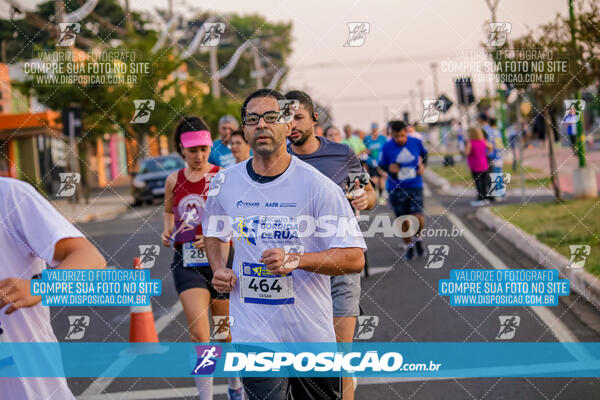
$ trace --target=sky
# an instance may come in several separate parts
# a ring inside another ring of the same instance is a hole
[[[490,12],[485,0],[380,0],[345,1],[339,0],[315,1],[256,0],[250,1],[211,0],[173,0],[174,11],[189,14],[189,6],[218,13],[259,13],[271,21],[291,21],[293,25],[293,51],[289,61],[291,69],[284,84],[284,90],[299,88],[305,90],[318,102],[331,107],[336,126],[348,123],[357,128],[366,130],[372,122],[384,123],[386,115],[401,115],[401,111],[409,111],[411,120],[420,118],[422,109],[417,81],[423,80],[424,98],[432,98],[434,91],[431,63],[457,56],[455,51],[481,49],[489,36]],[[555,19],[557,14],[568,15],[568,0],[498,0],[496,15],[499,22],[509,22],[513,25],[509,37],[518,37],[542,24]],[[369,22],[370,30],[363,45],[359,47],[343,47],[349,35],[348,22]],[[443,71],[438,67],[439,93],[444,93],[454,100],[455,94],[453,80],[458,74]],[[130,0],[132,9],[143,10],[167,7],[168,0]],[[477,97],[492,89],[491,85],[477,84],[474,91]],[[26,5],[32,6],[38,1],[22,0]]]

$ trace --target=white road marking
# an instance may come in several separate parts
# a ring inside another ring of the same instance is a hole
[[[369,277],[375,275],[385,273],[393,269],[393,267],[369,267]],[[361,277],[365,278],[364,269],[362,274],[361,272]]]
[[[86,398],[97,395],[103,396],[102,392],[104,392],[113,381],[115,376],[117,376],[134,360],[136,356],[132,356],[130,357],[120,358],[110,365],[103,374],[111,375],[113,377],[100,377],[96,379],[86,388],[82,394],[82,398]],[[167,312],[158,319],[155,323],[157,334],[160,334],[170,323],[174,321],[183,310],[182,304],[178,301],[170,307]]]

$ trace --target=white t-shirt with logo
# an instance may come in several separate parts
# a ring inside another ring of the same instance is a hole
[[[304,252],[318,252],[333,248],[361,248],[366,251],[366,246],[351,208],[340,187],[307,163],[293,156],[290,165],[282,175],[269,183],[257,183],[248,174],[245,162],[234,165],[220,172],[225,179],[211,179],[210,190],[216,189],[217,182],[221,182],[218,194],[208,198],[202,225],[205,236],[218,238],[223,241],[232,240],[235,252],[233,269],[238,279],[230,297],[230,313],[235,320],[231,329],[233,342],[335,342],[332,314],[332,305],[329,276],[297,269],[284,277],[275,277],[264,272],[266,268],[258,262],[264,250],[289,246],[304,246]],[[329,218],[333,234],[324,234],[322,224],[318,231],[321,235],[307,235],[309,220],[314,221],[319,218]],[[346,224],[348,229],[340,234],[336,230],[341,224]],[[229,219],[226,223],[214,223],[219,219]],[[227,230],[226,224],[231,225],[231,230]]]
[[[64,238],[83,237],[82,233],[71,224],[45,199],[29,184],[15,179],[0,177],[0,280],[11,278],[30,279],[44,269],[46,265],[56,266],[53,257],[56,243]],[[5,314],[7,306],[0,311],[0,328],[4,331],[0,336],[0,342],[54,342],[58,341],[51,327],[49,308],[40,303],[34,306],[20,309],[9,315]],[[0,397],[10,399],[74,399],[64,378],[0,378]],[[35,362],[44,363],[38,356]]]

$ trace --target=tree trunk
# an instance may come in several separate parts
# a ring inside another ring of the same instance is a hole
[[[562,202],[561,189],[560,191],[558,172],[557,168],[555,155],[554,150],[554,133],[552,124],[552,120],[548,108],[549,106],[542,102],[544,120],[545,122],[545,135],[548,142],[549,148],[549,153],[550,169],[552,184],[554,192],[555,202]]]

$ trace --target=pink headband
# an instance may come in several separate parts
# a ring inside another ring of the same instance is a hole
[[[186,148],[200,146],[214,146],[211,137],[210,132],[206,130],[201,131],[191,131],[185,132],[181,134],[180,139],[183,147]]]

